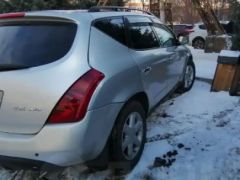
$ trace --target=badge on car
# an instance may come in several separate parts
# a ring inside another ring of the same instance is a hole
[[[3,91],[0,90],[0,107],[1,107],[3,96],[4,92],[3,94]]]

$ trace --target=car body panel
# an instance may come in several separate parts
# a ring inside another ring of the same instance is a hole
[[[165,90],[166,90],[168,83],[169,71],[170,59],[170,55],[163,49],[155,48],[157,49],[153,49],[144,51],[139,51],[131,50],[130,52],[133,58],[138,65],[142,82],[144,87],[144,91],[148,94],[149,99],[149,103],[151,107],[155,105],[161,98],[162,95],[166,94]],[[147,68],[150,68],[150,70],[146,71]]]
[[[181,46],[181,45],[179,46],[175,46],[166,48],[166,52],[167,50],[170,54],[171,53],[170,59],[169,74],[168,86],[171,88],[173,88],[177,83],[181,81],[184,70],[184,68],[188,59],[189,54],[188,51],[185,46]]]
[[[105,17],[139,15],[147,17],[152,16],[137,13],[127,12],[106,12],[92,13],[76,10],[78,11],[50,11],[26,13],[27,17],[33,19],[53,17],[65,18],[74,21],[78,26],[77,34],[71,49],[63,58],[55,62],[41,66],[14,71],[0,72],[0,92],[3,92],[2,104],[0,110],[0,156],[15,157],[42,161],[61,166],[68,166],[86,162],[94,159],[102,152],[111,134],[112,129],[121,110],[128,101],[137,94],[142,93],[146,94],[149,102],[149,110],[153,107],[161,100],[163,96],[167,95],[178,82],[182,80],[186,62],[189,57],[190,53],[184,46],[165,48],[158,48],[154,50],[142,51],[136,51],[116,41],[104,33],[92,26],[92,22],[97,19]],[[80,122],[61,124],[49,124],[46,122],[51,112],[57,103],[73,83],[89,70],[93,68],[104,74],[104,79],[99,83],[92,96],[85,116]],[[152,74],[144,74],[143,70],[148,65],[152,66]],[[17,21],[20,19],[11,19],[11,21]]]
[[[103,149],[105,145],[114,122],[112,119],[116,117],[122,106],[121,102],[111,105],[105,106],[101,108],[93,110],[88,112],[85,117],[81,122],[75,123],[64,124],[54,125],[45,125],[42,129],[38,134],[32,135],[13,134],[0,132],[0,153],[2,156],[15,157],[19,157],[23,158],[43,161],[60,166],[68,166],[85,162],[91,160],[95,158],[100,154]]]
[[[125,46],[108,36],[94,27],[91,28],[91,33],[89,49],[89,62],[92,67],[95,68],[104,73],[105,77],[103,84],[103,86],[97,89],[91,101],[90,106],[93,109],[111,103],[125,102],[133,96],[133,95],[144,91],[141,80],[139,70],[135,63],[130,55],[128,47]]]
[[[206,29],[200,29],[199,26],[203,24],[198,23],[200,24],[195,24],[193,30],[193,32],[189,34],[189,41],[190,45],[192,45],[194,40],[197,38],[200,38],[204,40],[204,42],[206,38],[208,34],[208,33]]]
[[[79,25],[76,36],[71,49],[63,58],[55,62],[48,64],[36,67],[20,70],[0,72],[0,88],[4,93],[0,110],[0,132],[31,134],[39,132],[44,125],[54,106],[55,106],[59,99],[65,92],[76,80],[90,69],[87,60],[87,55],[88,45],[81,42],[87,42],[90,32],[85,28],[81,28],[81,23]],[[90,22],[88,22],[88,26],[90,27]],[[86,26],[87,22],[83,25]]]

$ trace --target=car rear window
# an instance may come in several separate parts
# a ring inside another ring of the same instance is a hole
[[[195,28],[194,27],[194,25],[186,25],[186,28],[191,29]]]
[[[33,67],[42,65],[50,63],[55,61],[65,56],[70,49],[73,43],[76,34],[77,26],[76,24],[68,22],[31,22],[22,23],[17,23],[5,24],[0,26],[0,66],[6,65],[19,66]]]

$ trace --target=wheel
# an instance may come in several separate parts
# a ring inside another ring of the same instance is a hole
[[[129,171],[136,165],[140,158],[143,151],[144,146],[146,139],[146,113],[140,103],[136,101],[132,101],[126,104],[119,114],[112,132],[111,149],[112,160],[115,164],[115,168],[123,169],[125,171]]]
[[[192,60],[190,60],[190,62],[189,60],[185,69],[183,81],[181,82],[179,87],[178,90],[183,93],[184,92],[185,92],[189,91],[192,87],[194,83],[195,79],[195,66]]]
[[[192,46],[196,49],[204,49],[205,47],[205,43],[204,39],[200,38],[197,38],[193,40]]]

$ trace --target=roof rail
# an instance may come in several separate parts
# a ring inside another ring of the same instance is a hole
[[[143,13],[146,14],[154,16],[152,13],[147,11],[135,8],[131,8],[116,6],[93,6],[95,7],[91,7],[88,11],[89,12],[105,12],[112,11],[121,12],[125,12],[138,11]]]

